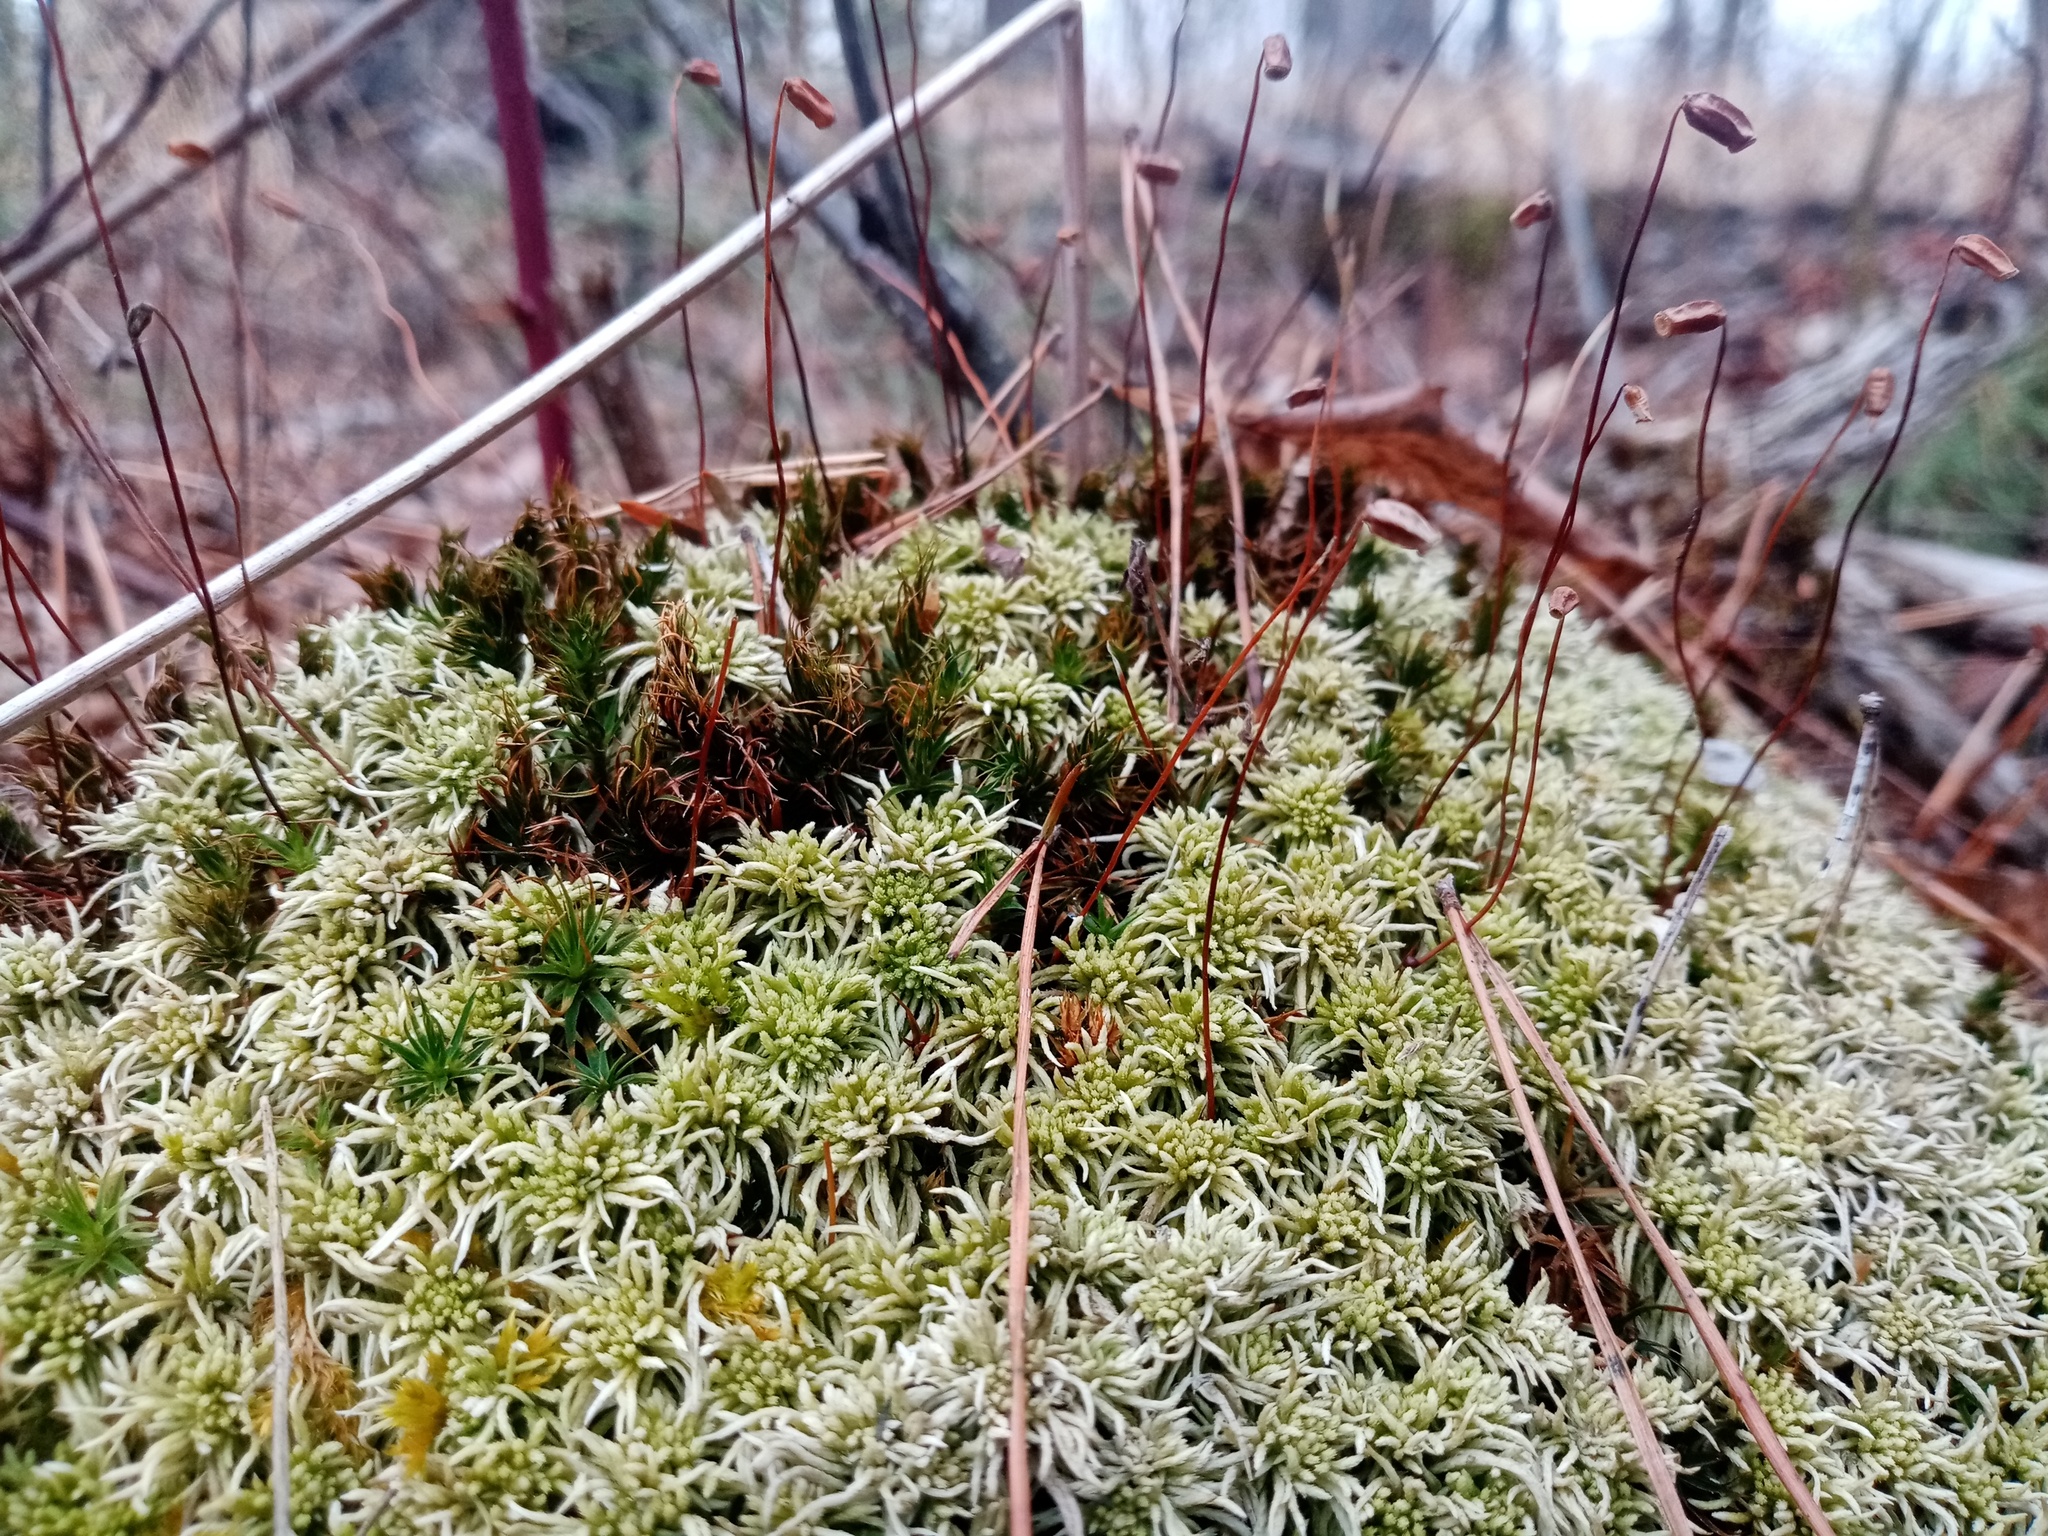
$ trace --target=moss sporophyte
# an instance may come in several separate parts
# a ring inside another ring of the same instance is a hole
[[[809,612],[762,624],[744,542],[633,548],[563,509],[532,514],[498,554],[447,551],[435,580],[309,630],[273,687],[309,741],[253,690],[238,705],[284,825],[218,697],[194,693],[72,850],[115,875],[88,903],[20,912],[0,951],[0,1530],[45,1533],[267,1531],[272,1324],[262,1106],[275,1113],[291,1313],[291,1512],[301,1532],[529,1533],[996,1532],[1006,1520],[1013,1079],[1025,882],[1042,882],[1029,1008],[1029,1461],[1040,1529],[1118,1534],[1653,1530],[1657,1504],[1588,1325],[1601,1308],[1699,1524],[1787,1532],[1795,1518],[1665,1276],[1537,1056],[1510,1035],[1536,1127],[1599,1294],[1580,1293],[1458,953],[1406,965],[1450,936],[1436,891],[1446,876],[1473,908],[1510,871],[1476,931],[1711,1312],[1758,1401],[1839,1532],[2024,1531],[2048,1525],[2048,1113],[2042,1037],[1948,934],[1873,872],[1859,874],[1823,937],[1830,807],[1782,778],[1747,797],[1624,1062],[1616,1049],[1665,924],[1671,833],[1706,827],[1721,791],[1670,808],[1667,764],[1691,750],[1691,703],[1577,618],[1563,630],[1534,773],[1503,719],[1407,828],[1487,703],[1451,558],[1366,545],[1306,626],[1299,608],[1258,641],[1272,704],[1248,771],[1255,715],[1231,680],[1106,875],[1104,861],[1182,740],[1125,584],[1132,524],[1040,506],[1028,528],[953,519],[815,577]],[[1231,604],[1198,593],[1183,602],[1184,720],[1229,672],[1243,629]],[[1021,877],[1060,785],[1070,798]]]

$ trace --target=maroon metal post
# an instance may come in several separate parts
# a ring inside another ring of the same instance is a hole
[[[507,174],[507,188],[519,287],[516,314],[526,345],[530,371],[538,372],[556,358],[559,348],[552,285],[551,247],[543,175],[543,151],[536,105],[529,82],[519,0],[479,0],[497,115],[498,134]],[[545,475],[550,484],[572,475],[570,422],[564,401],[556,395],[538,407],[536,418]]]

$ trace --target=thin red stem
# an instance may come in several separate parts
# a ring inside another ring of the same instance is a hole
[[[1533,810],[1540,754],[1543,722],[1564,628],[1564,620],[1559,618],[1549,650],[1532,731],[1528,774],[1514,842],[1508,858],[1491,889],[1486,900],[1470,920],[1474,925],[1482,920],[1500,899],[1519,859]],[[1445,940],[1420,957],[1405,963],[1412,969],[1428,963],[1453,942]]]
[[[728,676],[738,620],[736,613],[729,622],[721,662],[707,710],[704,731],[697,759],[681,900],[687,906],[693,889],[701,816],[708,788],[708,760],[719,717],[723,694]]]
[[[1956,256],[1952,246],[1944,261],[1926,313],[1917,334],[1913,358],[1897,422],[1877,466],[1843,526],[1837,555],[1830,577],[1819,634],[1800,687],[1754,756],[1752,767],[1782,738],[1811,695],[1823,664],[1837,608],[1841,578],[1855,530],[1888,471],[1908,425],[1922,367],[1925,345]],[[1707,837],[1725,820],[1743,786],[1739,784],[1731,789],[1707,831]],[[1695,860],[1706,845],[1704,836],[1693,854]]]
[[[1263,75],[1263,57],[1254,67],[1252,90],[1231,180],[1222,211],[1218,234],[1216,258],[1205,312],[1198,369],[1197,394],[1198,412],[1186,479],[1191,493],[1200,464],[1208,407],[1207,382],[1213,329],[1226,257],[1231,215],[1244,171],[1258,106]]]

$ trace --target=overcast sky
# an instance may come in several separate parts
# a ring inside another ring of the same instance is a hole
[[[1763,61],[1772,86],[1794,89],[1813,76],[1879,78],[1886,71],[1897,39],[1931,0],[1765,0],[1769,17]],[[2012,54],[2000,35],[2018,36],[2023,0],[1936,0],[1941,5],[1922,77],[1923,84],[1944,87],[2012,68]],[[1565,38],[1565,66],[1573,74],[1625,73],[1635,67],[1666,13],[1666,0],[1560,0]],[[1162,65],[1184,0],[1088,0],[1090,46],[1095,66],[1117,71],[1135,64],[1142,75]],[[1255,44],[1265,32],[1288,29],[1299,11],[1297,0],[1187,0],[1190,32],[1227,51]],[[1468,57],[1490,9],[1487,0],[1469,0],[1450,45],[1451,58]],[[1536,47],[1542,38],[1546,0],[1516,0],[1515,25],[1524,46]],[[1698,27],[1719,7],[1714,0],[1693,0]],[[959,21],[967,23],[979,0],[956,0]],[[1439,14],[1447,14],[1451,0],[1438,0]]]

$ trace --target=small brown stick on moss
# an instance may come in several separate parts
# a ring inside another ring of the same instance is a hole
[[[1687,1536],[1695,1529],[1684,1509],[1670,1461],[1656,1434],[1579,1238],[1577,1225],[1566,1202],[1483,975],[1484,961],[1449,876],[1438,884],[1438,897],[1450,925],[1519,1129],[1525,1139],[1555,1225],[1559,1230],[1602,1357],[1602,1368],[1616,1397],[1670,1536]]]
[[[1724,823],[1715,829],[1688,885],[1667,916],[1664,931],[1638,993],[1617,1052],[1617,1066],[1626,1063],[1642,1027],[1651,1001],[1662,974],[1677,946],[1718,860],[1732,836],[1732,828]]]
[[[1018,958],[1019,1010],[1013,1079],[1012,1154],[1013,1161],[1006,1302],[1011,1380],[1011,1398],[1006,1462],[1010,1536],[1032,1536],[1028,1427],[1030,1389],[1027,1326],[1032,1196],[1028,1122],[1028,1092],[1033,1029],[1032,966],[1044,871],[1045,843],[1041,837],[1032,868]]]
[[[1064,775],[1038,834],[1014,859],[985,895],[963,919],[948,950],[948,959],[957,958],[988,914],[1014,882],[1026,864],[1038,857],[1046,847],[1063,813],[1081,771],[1081,764],[1074,764]]]
[[[824,1240],[827,1245],[832,1243],[837,1222],[838,1190],[831,1140],[827,1139],[822,1142],[822,1156],[825,1181],[826,1217]]]
[[[1506,972],[1467,927],[1465,934],[1526,1044],[1537,1057],[1558,1096],[1608,1174],[1681,1301],[1742,1420],[1798,1513],[1815,1536],[1835,1536],[1808,1482],[1793,1461],[1785,1443],[1769,1419],[1734,1354],[1676,1254],[1642,1201],[1602,1132],[1529,1015]]]

